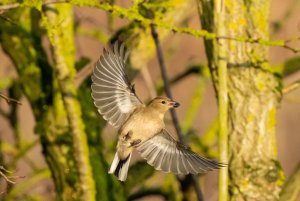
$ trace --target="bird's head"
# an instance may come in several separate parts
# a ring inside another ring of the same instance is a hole
[[[174,108],[179,107],[180,104],[177,102],[170,99],[166,97],[157,97],[155,98],[150,102],[148,106],[153,108],[159,111],[160,112],[164,113],[170,109],[170,108]]]

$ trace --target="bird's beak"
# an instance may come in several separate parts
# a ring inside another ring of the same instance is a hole
[[[180,104],[178,102],[171,100],[169,104],[171,106],[174,108],[176,108],[180,106]]]

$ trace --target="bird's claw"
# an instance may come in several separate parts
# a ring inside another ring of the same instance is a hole
[[[125,135],[123,136],[123,140],[126,141],[130,140],[132,136],[132,131],[130,131]]]
[[[131,142],[131,146],[135,146],[139,144],[140,142],[141,144],[141,140],[139,139],[137,140],[135,140]]]

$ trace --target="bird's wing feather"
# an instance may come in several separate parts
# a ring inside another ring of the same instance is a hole
[[[155,169],[164,171],[165,172],[172,172],[176,174],[193,174],[204,173],[211,170],[220,168],[224,166],[224,164],[203,157],[190,150],[191,149],[171,137],[164,128],[161,132],[148,140],[135,147],[141,155],[150,165],[154,166]]]
[[[142,102],[138,98],[135,93],[133,85],[131,85],[125,72],[125,67],[126,61],[128,57],[128,53],[125,49],[123,44],[121,45],[115,43],[113,47],[108,47],[106,50],[105,48],[103,54],[99,59],[93,72],[92,79],[93,83],[91,87],[92,89],[92,97],[97,108],[100,114],[112,125],[118,128],[123,124],[130,115]]]

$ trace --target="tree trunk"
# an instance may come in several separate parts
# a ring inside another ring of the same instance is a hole
[[[65,90],[63,94],[59,83],[58,76],[54,76],[52,69],[48,62],[46,54],[41,45],[41,41],[42,33],[40,25],[40,13],[34,9],[25,8],[21,8],[4,13],[14,22],[18,22],[18,26],[10,22],[0,21],[0,40],[2,47],[14,63],[19,77],[18,81],[21,90],[30,102],[37,124],[34,131],[39,134],[45,158],[51,171],[54,183],[56,188],[58,200],[79,200],[84,194],[80,190],[82,183],[80,180],[80,173],[82,166],[79,166],[75,157],[74,140],[71,129],[75,129],[79,124],[73,124],[71,128],[69,122],[71,117],[67,118],[67,113],[63,98],[71,94],[73,89],[69,92]],[[81,104],[83,108],[82,115],[84,117],[86,128],[77,130],[88,136],[90,145],[89,148],[90,154],[87,154],[86,149],[82,154],[92,158],[91,164],[93,165],[93,176],[95,179],[97,191],[97,200],[125,200],[124,193],[124,188],[118,182],[113,182],[112,177],[107,174],[107,166],[102,153],[102,143],[99,131],[105,122],[101,123],[95,113],[90,111],[96,111],[90,97],[90,82],[82,83],[82,87],[78,91],[78,99],[85,104]],[[70,101],[78,110],[77,96],[73,93],[69,98],[74,99]],[[62,81],[69,81],[65,87],[70,87],[73,83],[73,77]],[[76,115],[77,121],[81,121],[80,111],[68,114]],[[73,64],[68,66],[74,77],[75,68]],[[109,193],[108,188],[117,193],[113,194]],[[57,25],[61,25],[61,21],[65,22],[66,18],[60,21]],[[90,195],[92,195],[88,189],[84,191]],[[87,141],[78,140],[81,142],[86,145]],[[88,161],[85,165],[91,165]],[[64,52],[68,55],[68,50]]]
[[[62,104],[61,95],[58,91],[50,65],[48,64],[47,57],[41,45],[41,37],[38,24],[39,20],[39,16],[38,12],[32,9],[19,9],[6,13],[10,19],[20,23],[17,26],[11,23],[1,21],[1,30],[0,38],[1,44],[4,50],[10,57],[14,63],[19,77],[19,84],[22,91],[26,96],[32,107],[37,124],[35,130],[40,136],[41,143],[43,148],[43,152],[55,182],[56,190],[58,193],[58,200],[68,200],[80,197],[77,190],[80,184],[77,170],[75,165],[73,153],[72,138],[68,133],[68,127],[66,119],[66,114]]]
[[[218,92],[219,86],[219,73],[217,63],[220,58],[216,54],[220,44],[218,40],[222,39],[224,43],[221,43],[226,50],[225,58],[227,65],[227,73],[226,80],[228,91],[228,154],[229,194],[228,199],[233,200],[278,200],[281,187],[283,183],[283,173],[277,158],[277,154],[275,130],[276,116],[277,107],[281,98],[281,80],[270,71],[268,60],[268,47],[261,44],[240,42],[228,38],[268,39],[269,35],[268,26],[268,17],[270,1],[253,0],[253,1],[231,1],[226,1],[223,18],[225,28],[223,34],[218,36],[216,40],[205,40],[206,49],[214,85]],[[204,29],[213,32],[218,29],[216,19],[217,14],[214,10],[214,6],[212,1],[201,1],[199,5],[202,25]],[[219,101],[225,97],[218,97]]]
[[[74,78],[76,73],[75,64],[75,51],[73,25],[73,6],[69,4],[62,4],[60,5],[53,5],[46,7],[47,25],[51,27],[51,29],[47,29],[50,41],[51,41],[54,59],[54,66],[55,76],[57,80],[58,89],[61,93],[61,98],[65,109],[68,126],[69,135],[71,135],[73,144],[74,156],[77,168],[79,174],[80,184],[78,187],[79,196],[82,201],[87,200],[92,201],[96,200],[95,183],[93,179],[92,170],[89,158],[89,151],[86,134],[81,112],[81,107],[77,98],[77,91],[74,84]]]

